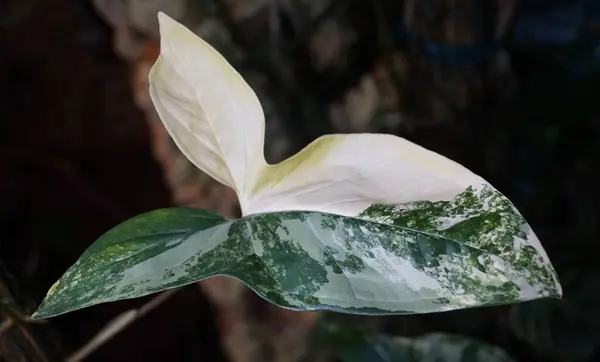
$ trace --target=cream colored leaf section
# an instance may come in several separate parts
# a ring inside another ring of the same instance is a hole
[[[163,13],[158,14],[161,38],[161,52],[149,75],[150,94],[158,114],[175,143],[191,162],[218,181],[235,189],[241,199],[249,185],[254,183],[253,178],[266,164],[263,153],[264,141],[264,115],[259,101],[254,92],[235,69],[210,45],[183,26]]]
[[[150,93],[158,113],[178,147],[195,165],[222,183],[236,189],[244,215],[280,211],[316,211],[355,217],[373,204],[399,204],[423,200],[449,200],[470,186],[477,187],[486,183],[483,179],[457,163],[399,137],[381,134],[356,134],[323,136],[292,157],[276,165],[267,165],[264,158],[264,116],[259,102],[254,92],[243,79],[216,50],[182,25],[161,13],[159,19],[161,38],[161,54],[150,74]]]
[[[323,136],[292,157],[276,165],[270,165],[263,169],[253,187],[250,195],[246,195],[247,204],[243,212],[247,214],[278,211],[298,210],[323,212],[347,216],[355,216],[373,204],[401,204],[413,201],[427,200],[432,201],[449,200],[470,186],[479,187],[487,182],[458,163],[397,136],[382,134],[337,134]]]

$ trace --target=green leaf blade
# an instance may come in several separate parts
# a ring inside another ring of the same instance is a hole
[[[218,275],[225,275],[239,279],[264,298],[282,307],[297,310],[329,310],[348,313],[369,314],[404,314],[436,312],[478,306],[502,304],[545,297],[560,297],[560,287],[545,280],[543,275],[521,264],[469,244],[457,242],[430,230],[426,232],[362,219],[314,212],[282,212],[253,215],[237,220],[229,220],[201,210],[185,209],[167,209],[141,215],[116,227],[104,235],[90,247],[49,292],[34,317],[45,318],[101,303],[139,297]]]
[[[507,198],[489,185],[477,188],[469,187],[449,201],[421,201],[399,205],[373,205],[358,216],[364,219],[417,230],[461,243],[499,257],[505,262],[527,271],[521,275],[525,282],[537,289],[545,289],[548,295],[562,297],[562,289],[555,271],[539,240],[524,218]]]
[[[134,217],[108,231],[92,244],[52,287],[33,317],[38,318],[46,318],[102,303],[143,296],[180,285],[170,280],[165,273],[159,274],[160,268],[154,269],[154,259],[166,256],[169,251],[200,230],[208,229],[228,222],[228,220],[216,214],[202,210],[179,208],[157,210]],[[145,278],[153,282],[145,289],[139,287]]]

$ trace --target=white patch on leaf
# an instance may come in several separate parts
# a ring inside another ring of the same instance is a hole
[[[150,72],[150,93],[161,120],[179,148],[191,162],[220,182],[237,191],[243,215],[288,211],[313,211],[355,217],[374,204],[398,205],[398,212],[411,207],[401,205],[417,201],[449,201],[470,187],[480,193],[493,188],[484,180],[459,164],[399,137],[383,134],[339,134],[320,137],[295,155],[282,162],[272,165],[267,164],[263,155],[265,123],[262,107],[255,93],[235,70],[215,49],[177,22],[161,13],[159,17],[161,36],[161,54]],[[486,286],[499,287],[507,279],[518,283],[521,293],[540,289],[529,285],[522,271],[511,270],[512,264],[493,263],[505,255],[489,257],[485,262],[485,272],[468,266],[471,260],[440,259],[441,266],[419,269],[409,260],[378,247],[368,248],[358,243],[347,246],[342,234],[330,234],[313,226],[313,231],[320,242],[302,239],[292,232],[288,236],[282,228],[276,231],[278,236],[299,244],[314,261],[323,262],[325,247],[330,246],[335,250],[334,261],[342,260],[349,255],[357,256],[364,264],[364,270],[354,274],[348,273],[336,274],[331,266],[327,267],[327,282],[313,295],[324,303],[344,307],[372,307],[387,310],[432,310],[437,298],[447,298],[449,304],[436,306],[438,310],[477,305],[487,296],[463,290],[471,279],[481,293]],[[445,230],[484,211],[489,212],[498,209],[497,199],[482,197],[482,204],[475,210],[467,210],[462,214],[439,217],[435,224],[439,232]],[[477,246],[492,244],[509,230],[500,226],[494,230],[478,236]],[[264,256],[273,248],[273,240],[253,241],[252,245],[257,255]],[[549,262],[539,241],[529,229],[526,243],[531,244],[542,257],[541,266]],[[280,277],[286,277],[286,266],[272,264],[267,267]],[[366,233],[373,245],[382,245],[377,233]],[[397,243],[412,243],[411,236],[403,233]],[[513,256],[519,251],[507,247],[503,252]],[[389,223],[389,218],[372,221]],[[468,280],[456,281],[457,277],[472,278]],[[291,303],[294,296],[283,296]],[[289,224],[290,231],[297,226]],[[467,258],[471,255],[453,256]]]
[[[267,165],[263,155],[265,122],[261,105],[253,91],[242,78],[217,51],[186,28],[160,12],[161,53],[150,74],[150,92],[160,118],[181,151],[198,167],[220,182],[235,189],[244,215],[268,212],[298,210],[323,212],[354,217],[373,203],[399,204],[419,200],[449,200],[470,185],[483,185],[485,181],[462,166],[444,157],[396,136],[381,134],[355,134],[323,136],[289,159],[274,165]]]
[[[244,194],[248,183],[252,184],[252,175],[266,165],[263,154],[264,138],[264,117],[261,105],[254,92],[243,79],[214,48],[183,26],[163,13],[159,13],[159,19],[161,38],[161,52],[149,75],[150,94],[158,114],[175,143],[189,160],[202,170],[220,182],[235,189],[240,196]]]

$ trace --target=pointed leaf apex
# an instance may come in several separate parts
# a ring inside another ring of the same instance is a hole
[[[221,183],[234,189],[240,198],[244,199],[244,191],[252,186],[255,176],[266,164],[263,153],[264,143],[264,116],[261,105],[255,93],[242,77],[214,47],[176,20],[159,11],[158,16],[160,35],[160,55],[149,74],[150,95],[159,116],[175,143],[185,156],[200,169]]]

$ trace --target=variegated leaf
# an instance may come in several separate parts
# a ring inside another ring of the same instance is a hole
[[[298,310],[324,309],[355,313],[422,313],[521,301],[544,297],[561,297],[562,291],[553,268],[537,237],[509,200],[480,177],[455,162],[396,136],[379,134],[325,135],[292,157],[274,166],[264,162],[264,117],[256,95],[239,74],[212,47],[166,15],[160,14],[161,54],[150,75],[150,91],[161,120],[183,153],[198,167],[237,192],[245,218],[230,221],[201,211],[183,210],[161,211],[140,217],[115,228],[95,243],[49,292],[38,313],[38,317],[49,316],[103,302],[140,296],[220,274],[239,278],[264,297],[281,306]]]
[[[399,137],[381,134],[326,135],[318,139],[297,154],[278,164],[268,165],[263,158],[264,134],[264,116],[254,93],[232,67],[211,47],[184,27],[162,13],[160,17],[163,53],[152,73],[151,90],[161,118],[186,155],[218,180],[230,180],[225,183],[236,189],[244,215],[283,211],[315,211],[353,217],[380,212],[391,212],[394,208],[380,205],[398,205],[397,209],[423,214],[431,225],[423,225],[428,229],[445,229],[460,241],[503,245],[498,251],[503,257],[520,258],[522,253],[536,253],[532,258],[549,265],[550,261],[536,236],[509,201],[483,179],[457,163]],[[222,167],[218,172],[206,164],[216,159]],[[450,211],[452,200],[459,200],[462,204]],[[463,196],[473,191],[473,203]],[[502,208],[502,217],[495,214],[498,207]],[[504,240],[495,240],[502,233]],[[488,202],[492,196],[494,204]]]
[[[360,219],[315,212],[283,212],[252,215],[234,221],[202,210],[186,209],[167,209],[144,214],[119,225],[96,241],[65,274],[50,291],[36,314],[37,318],[48,317],[100,303],[142,296],[216,275],[227,275],[241,280],[263,297],[280,306],[297,310],[327,310],[365,314],[398,314],[434,312],[485,305],[493,305],[560,295],[552,268],[530,247],[524,246],[518,254],[511,253],[514,243],[525,243],[528,231],[521,218],[501,196],[492,194],[478,193],[469,190],[452,202],[417,203],[398,210],[374,205]],[[438,217],[439,211],[455,217],[453,226]],[[487,202],[492,211],[483,211],[478,203]]]

